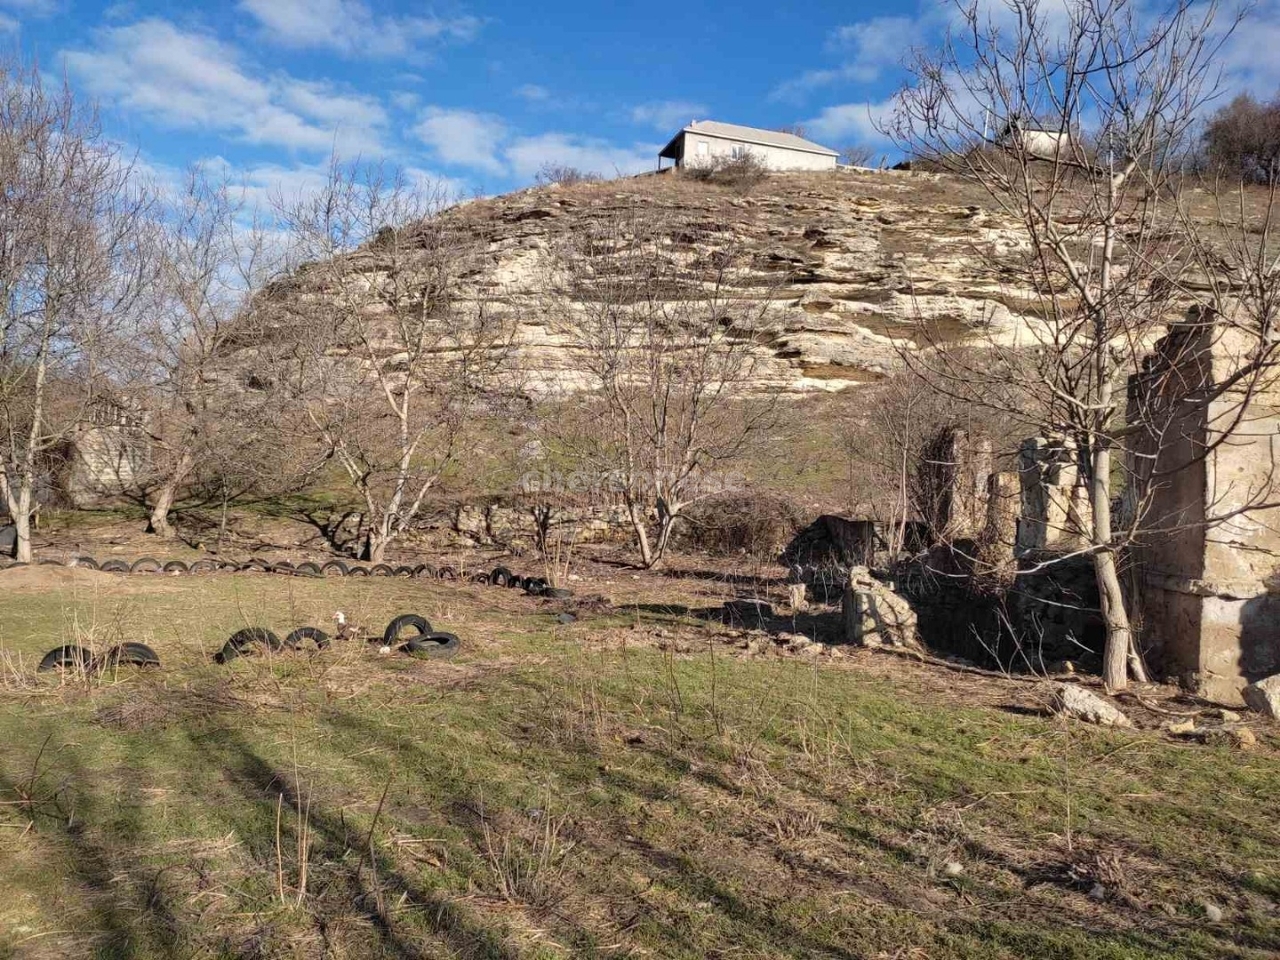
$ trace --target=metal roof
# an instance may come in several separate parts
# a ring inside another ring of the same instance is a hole
[[[793,134],[709,120],[692,122],[676,134],[658,156],[672,157],[672,149],[681,136],[690,133],[702,134],[712,137],[838,157],[838,152]]]

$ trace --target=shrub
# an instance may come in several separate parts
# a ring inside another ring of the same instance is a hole
[[[781,496],[741,493],[707,499],[688,508],[683,515],[684,523],[677,528],[680,545],[686,548],[719,555],[737,555],[746,554],[759,559],[773,559],[781,552],[805,522],[805,515],[797,504]]]
[[[757,156],[749,151],[743,151],[732,156],[719,156],[713,157],[704,162],[684,168],[685,174],[695,180],[712,183],[724,186],[742,194],[749,192],[769,177],[768,168]]]
[[[843,147],[840,151],[839,161],[842,165],[861,167],[871,167],[875,159],[875,151],[869,146],[854,144]]]
[[[1208,162],[1212,170],[1249,182],[1270,183],[1280,175],[1280,98],[1263,105],[1246,94],[1237,97],[1211,118],[1204,132],[1203,141]]]
[[[593,172],[587,172],[571,166],[557,163],[546,162],[539,170],[535,177],[535,182],[539,185],[548,185],[571,186],[582,183],[591,183],[598,182],[603,179],[600,174]]]

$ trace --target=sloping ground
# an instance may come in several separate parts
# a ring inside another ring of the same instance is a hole
[[[1017,232],[985,210],[969,186],[929,174],[839,172],[835,174],[778,174],[744,197],[722,187],[667,176],[527,191],[462,207],[453,216],[491,235],[491,260],[478,288],[507,302],[520,320],[523,367],[549,380],[570,376],[566,340],[544,313],[530,307],[545,279],[546,250],[566,234],[638,206],[668,225],[675,253],[730,242],[745,251],[758,286],[743,282],[744,292],[774,299],[774,337],[760,342],[760,380],[796,392],[837,390],[875,380],[900,366],[899,348],[914,348],[924,320],[933,339],[963,339],[980,326],[1015,336],[1020,325],[1031,321],[1007,307],[1026,294],[1001,275],[999,263],[1020,244]],[[779,273],[790,279],[778,288]]]
[[[832,391],[878,379],[900,366],[899,348],[914,349],[924,323],[929,342],[963,339],[979,328],[1002,339],[1014,338],[1033,318],[1029,296],[1010,269],[1021,243],[1017,230],[983,208],[979,190],[934,174],[842,172],[831,174],[776,174],[744,197],[724,187],[673,176],[649,176],[596,184],[540,188],[460,205],[444,215],[462,243],[484,242],[484,261],[467,280],[469,294],[508,311],[517,323],[520,365],[533,389],[572,385],[581,377],[572,345],[544,298],[551,262],[548,252],[567,236],[587,233],[601,222],[638,208],[663,223],[671,257],[690,256],[730,242],[745,253],[746,272],[736,281],[746,296],[774,300],[769,336],[742,330],[759,347],[760,381],[796,392]],[[304,272],[276,289],[276,295],[303,300],[325,294]],[[383,260],[375,245],[358,253],[361,270],[376,272]]]
[[[0,956],[43,957],[1006,957],[1265,957],[1280,951],[1278,741],[1267,727],[1254,751],[1173,742],[1159,731],[1101,731],[1042,717],[1034,685],[964,675],[864,652],[838,657],[747,656],[740,639],[687,614],[716,605],[733,581],[617,576],[599,586],[620,605],[567,627],[555,623],[554,609],[514,593],[477,586],[386,580],[310,581],[246,574],[170,579],[29,568],[0,572],[0,650],[6,665],[0,731]],[[323,653],[210,664],[206,656],[237,626],[324,623],[335,608],[374,627],[411,608],[465,637],[465,653],[450,663],[381,657],[356,642]],[[151,642],[166,662],[161,671],[62,683],[31,674],[32,657],[72,634],[101,644],[125,637]]]

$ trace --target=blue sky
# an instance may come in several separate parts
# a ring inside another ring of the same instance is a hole
[[[811,138],[833,147],[877,140],[872,121],[901,78],[897,64],[913,45],[936,39],[946,19],[930,0],[889,0],[876,6],[828,2],[784,3],[743,0],[734,5],[687,0],[671,3],[426,3],[407,0],[223,0],[196,5],[158,0],[0,0],[0,39],[69,79],[76,90],[100,102],[109,132],[138,149],[143,163],[171,172],[198,161],[222,160],[251,187],[306,187],[335,148],[344,157],[382,158],[453,183],[459,190],[493,193],[528,184],[544,161],[560,162],[606,174],[651,168],[660,145],[690,118],[711,118],[766,127],[803,123]],[[1273,93],[1280,82],[1280,0],[1263,0],[1229,50],[1231,81]]]

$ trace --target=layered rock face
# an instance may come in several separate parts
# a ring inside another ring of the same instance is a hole
[[[772,300],[765,328],[738,332],[757,351],[758,381],[796,394],[838,390],[882,378],[902,366],[902,352],[971,337],[1015,342],[1035,320],[1032,293],[1017,285],[1022,241],[1016,228],[978,205],[980,196],[957,181],[921,173],[840,171],[828,174],[776,174],[748,196],[671,174],[563,188],[546,187],[460,205],[445,213],[449,228],[484,245],[478,266],[468,274],[465,293],[509,313],[516,322],[519,365],[535,389],[571,389],[581,379],[573,341],[559,325],[545,295],[557,245],[599,223],[642,209],[662,222],[671,257],[686,256],[730,242],[741,251],[747,269],[736,281],[745,297]],[[362,253],[377,270],[376,250]]]

